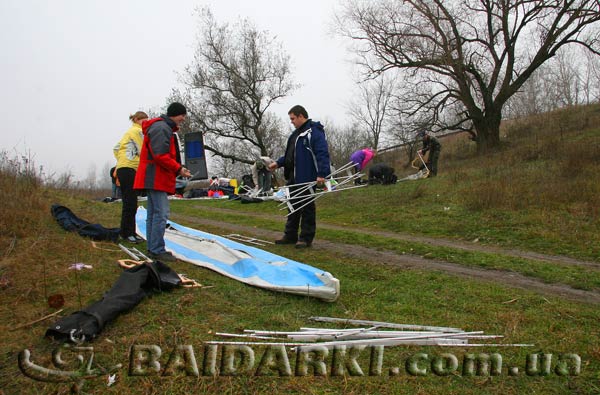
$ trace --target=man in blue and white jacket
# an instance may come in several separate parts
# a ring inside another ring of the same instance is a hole
[[[296,129],[292,133],[288,139],[285,154],[268,167],[272,170],[284,166],[284,174],[287,185],[300,184],[316,181],[318,185],[322,185],[330,172],[330,160],[327,141],[323,127],[320,122],[315,122],[308,118],[308,113],[302,106],[296,105],[289,110],[288,114],[291,122]],[[311,246],[316,232],[316,207],[314,201],[288,215],[283,238],[275,241],[278,244],[295,244],[296,248],[306,248]],[[300,206],[304,204],[303,199],[295,199],[296,204]],[[302,186],[296,187],[291,186],[290,191],[293,195],[294,189],[302,188]],[[300,235],[297,234],[300,227]]]

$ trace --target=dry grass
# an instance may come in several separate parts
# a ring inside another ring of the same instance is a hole
[[[597,179],[600,172],[600,105],[566,109],[523,119],[506,121],[501,132],[502,146],[499,151],[482,156],[476,154],[475,144],[464,135],[455,135],[442,139],[443,148],[440,160],[440,172],[461,185],[458,194],[468,208],[474,211],[485,210],[523,210],[544,208],[565,210],[576,216],[598,219],[600,214],[600,184]],[[406,162],[400,158],[397,163]],[[415,170],[406,170],[409,174]]]
[[[28,230],[35,226],[39,221],[40,210],[43,206],[43,198],[41,182],[38,176],[30,166],[23,162],[16,159],[10,159],[5,155],[0,159],[2,162],[0,165],[0,198],[3,203],[0,207],[0,234],[3,239],[8,238],[21,237],[25,235]]]

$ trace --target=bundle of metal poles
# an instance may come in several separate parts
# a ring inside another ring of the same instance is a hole
[[[355,180],[360,179],[364,174],[359,172],[355,173],[351,172],[355,166],[354,162],[348,162],[347,164],[333,171],[326,177],[324,185],[318,185],[316,181],[287,185],[282,188],[284,192],[279,204],[280,210],[289,209],[288,216],[296,211],[301,209],[328,193],[337,192],[366,186],[368,184],[356,184]]]
[[[360,327],[347,329],[303,327],[298,331],[274,331],[247,329],[240,334],[217,332],[216,335],[229,338],[239,338],[248,339],[244,341],[208,341],[207,344],[256,345],[280,345],[294,347],[316,345],[328,348],[343,346],[387,346],[410,345],[432,345],[439,346],[472,347],[492,346],[497,347],[530,347],[534,344],[482,343],[471,343],[470,340],[484,340],[504,338],[500,335],[485,335],[483,331],[467,331],[457,328],[370,321],[328,317],[310,317],[311,321],[333,323]]]

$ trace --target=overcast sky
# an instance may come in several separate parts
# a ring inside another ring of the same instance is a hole
[[[300,2],[283,0],[215,0],[0,0],[0,40],[2,53],[0,63],[0,115],[3,121],[0,149],[12,155],[31,154],[36,164],[57,175],[70,171],[80,180],[95,170],[100,175],[107,164],[114,165],[112,148],[130,125],[129,115],[138,110],[161,110],[172,88],[178,85],[178,74],[192,61],[193,49],[199,29],[197,8],[209,6],[219,24],[234,22],[240,17],[247,17],[260,29],[277,36],[292,59],[295,81],[304,86],[272,108],[280,117],[287,117],[287,109],[296,104],[304,104],[313,120],[327,118],[339,125],[345,124],[345,106],[353,88],[352,69],[344,41],[333,36],[330,27],[336,0],[305,0]]]

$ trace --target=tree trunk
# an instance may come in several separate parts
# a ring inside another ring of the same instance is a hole
[[[500,145],[500,130],[501,116],[487,116],[479,122],[475,121],[474,126],[477,133],[476,144],[477,142],[477,153],[484,153],[497,149]]]

